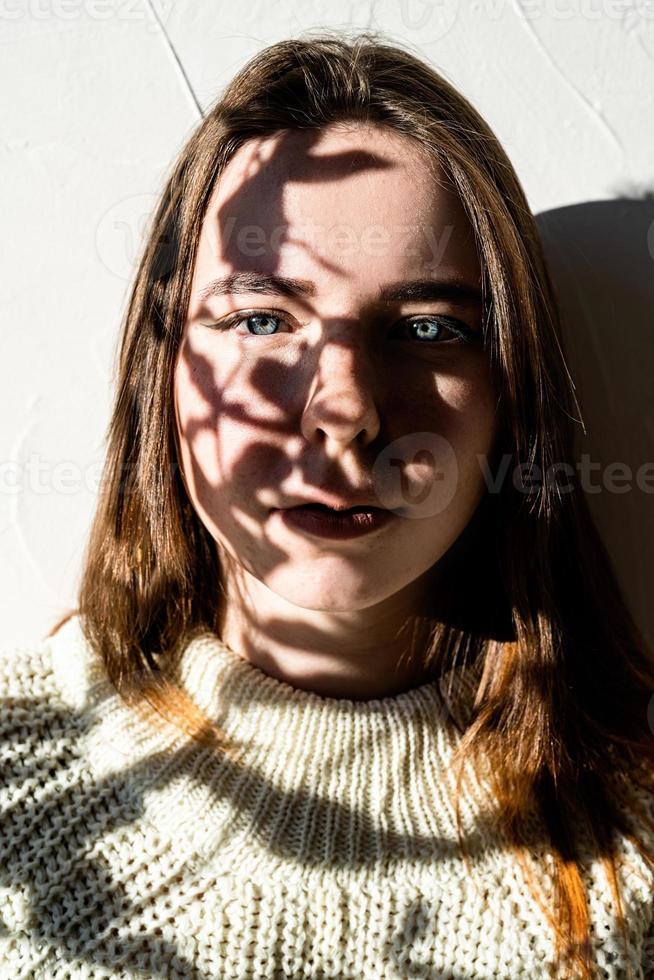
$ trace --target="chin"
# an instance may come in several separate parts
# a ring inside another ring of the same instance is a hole
[[[360,574],[344,574],[342,566],[333,574],[323,574],[307,569],[287,570],[285,574],[279,570],[264,580],[265,585],[282,598],[302,608],[309,610],[336,613],[353,612],[370,607],[392,595],[400,589],[404,583],[390,584],[387,576],[376,586],[371,582],[369,570]]]

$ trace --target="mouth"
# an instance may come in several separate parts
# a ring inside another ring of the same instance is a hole
[[[348,539],[374,532],[388,524],[394,517],[393,512],[383,508],[370,505],[359,505],[339,509],[316,503],[308,503],[279,510],[279,512],[284,523],[294,530],[325,538],[336,539]]]
[[[358,514],[374,512],[382,512],[384,508],[368,505],[362,505],[345,508],[334,508],[318,503],[308,503],[289,508],[289,510],[310,510],[327,514],[344,515]]]

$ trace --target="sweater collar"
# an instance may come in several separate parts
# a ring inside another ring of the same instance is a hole
[[[420,852],[456,839],[451,802],[455,776],[449,765],[459,726],[463,726],[478,684],[478,667],[456,668],[431,681],[396,695],[364,701],[327,697],[299,689],[267,674],[228,648],[216,635],[207,633],[188,642],[180,658],[180,678],[185,690],[239,749],[236,762],[201,748],[171,727],[168,735],[142,721],[116,694],[84,636],[79,615],[72,618],[49,640],[58,687],[65,701],[80,715],[92,714],[95,723],[87,728],[87,764],[95,780],[117,780],[123,798],[131,800],[157,828],[191,842],[195,851],[207,853],[240,833],[251,842],[245,860],[254,859],[254,841],[302,861],[357,862],[374,847],[381,856],[392,839],[395,850],[419,845]]]

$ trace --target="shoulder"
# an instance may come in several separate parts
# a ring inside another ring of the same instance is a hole
[[[618,864],[621,896],[625,904],[625,914],[627,921],[642,949],[643,964],[648,966],[647,977],[654,976],[654,909],[654,764],[649,759],[641,759],[629,769],[619,767],[614,774],[613,798],[624,824],[623,829],[616,829],[613,839]],[[612,892],[604,869],[601,884],[596,887],[606,906],[613,907]]]
[[[101,798],[102,786],[97,787],[87,749],[94,724],[93,711],[86,709],[90,703],[88,681],[96,668],[77,621],[68,621],[52,636],[31,645],[0,648],[0,865],[3,874],[0,883],[0,976],[21,976],[26,962],[36,964],[44,955],[33,942],[34,928],[43,937],[52,924],[49,917],[52,909],[56,928],[61,929],[65,920],[60,903],[53,902],[54,891],[62,887],[61,871],[70,877],[71,888],[81,880],[72,873],[74,863],[84,865],[87,831],[99,813],[94,808]]]
[[[0,648],[0,694],[1,698],[19,697],[23,694],[34,695],[55,693],[56,686],[51,664],[51,651],[49,640],[45,639],[30,646],[5,646]]]
[[[50,749],[56,756],[55,745],[67,734],[73,740],[85,725],[84,705],[88,699],[89,651],[84,644],[79,619],[75,617],[66,622],[55,634],[29,645],[0,647],[0,758],[5,776],[9,775],[12,759],[27,759],[40,753],[45,757]]]

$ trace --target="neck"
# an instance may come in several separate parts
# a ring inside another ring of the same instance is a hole
[[[426,665],[422,655],[427,646],[430,623],[425,614],[428,587],[433,583],[433,574],[423,576],[396,595],[363,609],[338,611],[302,608],[276,594],[257,579],[221,558],[221,568],[227,569],[221,586],[224,596],[219,617],[219,633],[224,643],[237,654],[269,675],[302,690],[329,697],[365,700],[399,694],[432,680],[436,675],[433,664]]]

